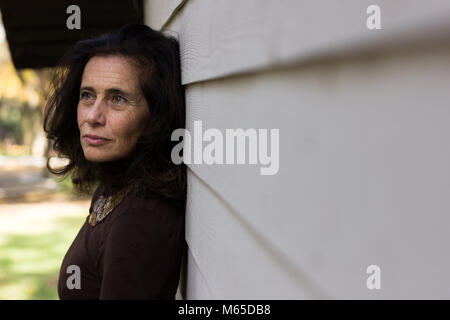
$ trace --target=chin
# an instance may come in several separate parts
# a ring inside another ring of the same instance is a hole
[[[93,162],[104,162],[109,161],[112,159],[105,157],[98,157],[85,155],[85,158],[90,161]]]
[[[93,162],[104,162],[113,160],[116,158],[112,155],[106,154],[102,152],[85,152],[84,154],[86,159]]]
[[[125,156],[119,155],[106,154],[98,152],[95,153],[91,152],[86,152],[88,153],[84,153],[86,159],[92,162],[105,162],[117,160],[121,159]]]
[[[110,146],[105,148],[101,147],[97,147],[89,145],[86,145],[82,144],[82,147],[85,158],[90,161],[95,162],[104,162],[113,160],[117,157],[116,156],[112,151]]]

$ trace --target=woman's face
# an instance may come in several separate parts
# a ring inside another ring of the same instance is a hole
[[[101,162],[115,160],[125,157],[133,150],[149,116],[148,106],[139,86],[137,69],[128,58],[120,56],[93,56],[86,65],[82,77],[79,101],[77,109],[77,120],[80,133],[80,139],[85,157],[90,161]],[[106,140],[85,137],[87,135],[104,137]]]

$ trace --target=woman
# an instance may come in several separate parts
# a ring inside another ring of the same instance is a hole
[[[44,128],[58,156],[68,158],[68,164],[61,168],[52,168],[47,161],[48,171],[64,176],[70,175],[75,189],[81,193],[93,194],[89,215],[65,256],[61,266],[58,287],[59,299],[174,299],[178,284],[182,257],[186,248],[184,233],[184,214],[186,195],[186,168],[184,164],[176,165],[171,160],[171,150],[176,142],[171,141],[172,130],[184,127],[185,115],[184,88],[181,84],[180,73],[179,48],[177,40],[143,25],[129,25],[114,33],[95,39],[78,42],[62,60],[54,75],[52,83],[53,89],[45,107]]]

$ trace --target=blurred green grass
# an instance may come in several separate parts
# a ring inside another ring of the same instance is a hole
[[[64,256],[79,230],[84,222],[86,216],[85,212],[80,212],[80,216],[58,216],[47,221],[41,221],[46,227],[44,231],[29,234],[10,232],[6,234],[0,234],[0,299],[4,300],[8,299],[22,299],[26,300],[31,299],[37,300],[58,299],[57,288],[57,284],[60,267]]]

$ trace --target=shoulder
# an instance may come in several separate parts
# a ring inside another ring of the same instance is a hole
[[[110,229],[110,233],[128,234],[132,233],[132,237],[137,237],[141,235],[157,234],[165,238],[169,238],[173,235],[182,233],[184,230],[185,214],[184,210],[179,209],[173,206],[168,202],[160,199],[152,198],[146,198],[140,197],[134,194],[129,194],[120,211],[111,222]]]
[[[169,202],[161,199],[155,198],[146,198],[138,196],[134,194],[130,194],[128,199],[130,204],[125,211],[125,215],[136,215],[140,216],[144,220],[153,220],[161,219],[167,222],[170,221],[177,221],[183,219],[185,211],[177,208]]]

